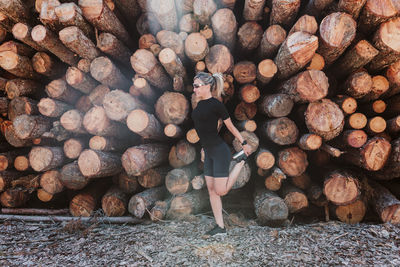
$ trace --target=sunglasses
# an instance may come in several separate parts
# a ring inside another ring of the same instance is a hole
[[[198,84],[194,83],[193,86],[195,88],[199,88],[200,87],[205,85],[203,84]]]

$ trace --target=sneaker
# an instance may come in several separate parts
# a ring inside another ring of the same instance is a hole
[[[219,236],[226,235],[226,229],[224,228],[222,228],[217,225],[214,228],[205,233],[205,236]]]
[[[239,162],[243,160],[246,161],[248,158],[244,151],[245,150],[242,150],[234,154],[232,158],[237,162]]]

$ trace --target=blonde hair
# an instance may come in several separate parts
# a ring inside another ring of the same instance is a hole
[[[213,74],[202,72],[198,72],[194,78],[194,79],[198,79],[202,81],[205,85],[210,84],[211,84],[211,91],[215,91],[216,94],[219,99],[222,95],[225,95],[224,86],[224,81],[223,74],[221,73],[217,73]]]

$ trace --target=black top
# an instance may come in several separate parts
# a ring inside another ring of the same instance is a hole
[[[201,143],[203,147],[210,147],[219,144],[224,141],[222,139],[218,134],[217,127],[218,119],[223,118],[221,119],[225,120],[229,118],[229,114],[224,105],[220,101],[213,97],[209,98],[210,99],[201,100],[193,111],[191,115],[192,119],[193,119],[196,131],[200,139],[200,143]]]

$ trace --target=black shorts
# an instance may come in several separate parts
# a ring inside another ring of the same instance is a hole
[[[204,162],[204,176],[221,177],[229,177],[229,168],[232,157],[231,150],[225,142],[221,142],[220,144],[208,148],[204,148],[205,155]]]

